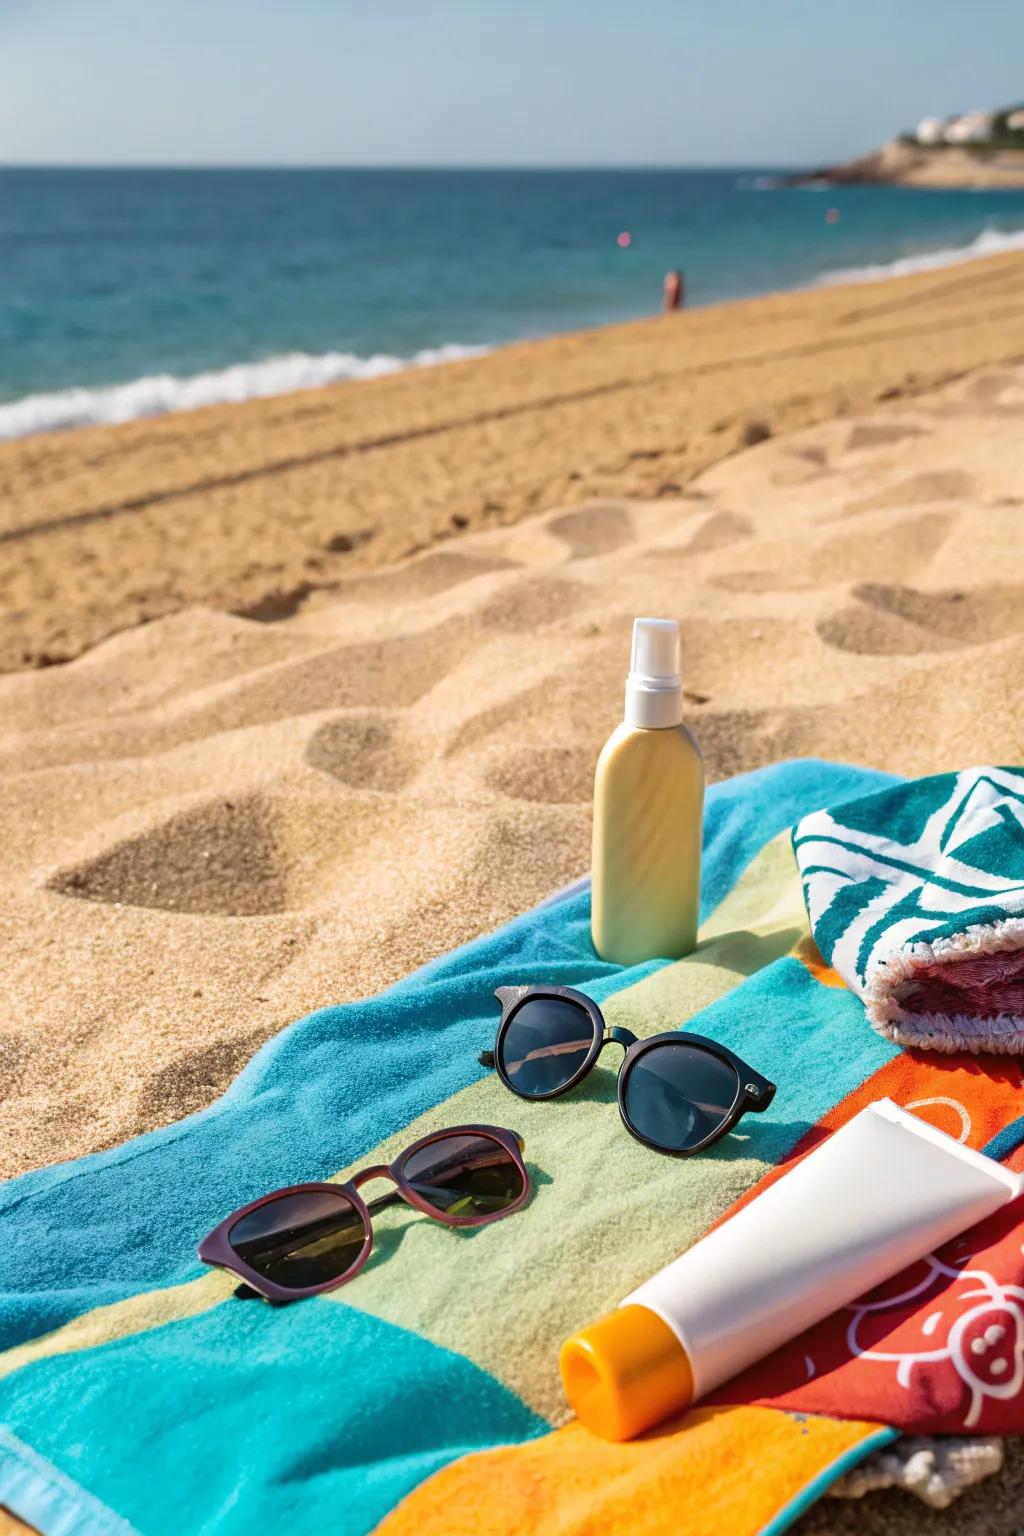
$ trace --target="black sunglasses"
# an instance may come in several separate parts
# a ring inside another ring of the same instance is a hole
[[[690,1032],[664,1032],[640,1041],[624,1027],[607,1028],[599,1007],[581,992],[558,986],[511,986],[495,990],[503,1011],[494,1049],[479,1056],[482,1065],[495,1067],[505,1086],[524,1100],[555,1099],[573,1088],[591,1071],[604,1047],[612,1042],[626,1049],[618,1074],[617,1092],[620,1115],[629,1133],[648,1147],[683,1158],[705,1150],[734,1127],[745,1112],[763,1112],[771,1103],[777,1088],[726,1047]]]

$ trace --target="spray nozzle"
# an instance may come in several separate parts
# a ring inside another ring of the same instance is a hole
[[[632,641],[631,674],[649,687],[661,687],[674,690],[680,686],[679,665],[679,631],[677,621],[668,619],[638,618],[634,621]]]
[[[631,726],[646,728],[663,728],[679,724],[682,719],[682,686],[679,671],[679,629],[675,619],[636,618],[633,629],[631,666],[626,689],[626,723]]]

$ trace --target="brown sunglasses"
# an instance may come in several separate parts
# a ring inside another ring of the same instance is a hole
[[[218,1224],[198,1245],[199,1260],[237,1275],[247,1289],[273,1302],[287,1302],[329,1291],[350,1281],[366,1263],[372,1248],[372,1214],[401,1201],[448,1227],[476,1228],[497,1221],[521,1208],[530,1196],[531,1182],[522,1157],[523,1140],[508,1129],[469,1124],[430,1134],[413,1143],[391,1164],[365,1167],[344,1183],[308,1183],[284,1188],[241,1207]],[[360,1186],[376,1178],[390,1179],[396,1188],[366,1205],[359,1192]]]

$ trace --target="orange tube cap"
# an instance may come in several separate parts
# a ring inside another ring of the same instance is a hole
[[[694,1395],[694,1381],[688,1357],[676,1335],[661,1318],[644,1306],[632,1304],[620,1308],[569,1338],[562,1346],[559,1363],[565,1393],[577,1417],[589,1429],[603,1438],[618,1441],[629,1439],[687,1407]]]

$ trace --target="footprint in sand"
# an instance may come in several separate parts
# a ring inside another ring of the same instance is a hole
[[[438,678],[446,675],[474,644],[470,626],[464,618],[454,617],[430,628],[372,641],[333,646],[328,650],[256,672],[208,702],[191,714],[179,740],[332,709],[377,706],[397,709],[414,703],[434,686]]]
[[[303,911],[332,901],[358,878],[366,883],[365,849],[371,839],[380,869],[396,868],[409,849],[408,811],[400,796],[375,797],[327,779],[309,789],[288,783],[231,797],[216,796],[183,805],[152,825],[117,836],[111,828],[106,847],[58,868],[45,880],[45,888],[61,896],[89,902],[162,910],[170,913],[260,917]],[[332,759],[343,768],[344,752]],[[423,837],[430,816],[422,818]],[[434,832],[444,825],[440,814]]]
[[[188,807],[146,831],[124,839],[89,860],[58,871],[47,881],[48,888],[61,894],[95,902],[120,904],[182,912],[251,914],[280,912],[289,906],[288,878],[281,856],[281,829],[272,799],[262,793],[234,799],[219,798]]]
[[[306,747],[305,758],[310,765],[352,788],[395,793],[402,789],[414,775],[418,766],[416,756],[404,736],[401,720],[371,713],[353,717],[349,716],[327,722],[316,730]]]
[[[754,531],[752,523],[746,516],[730,511],[723,511],[711,515],[694,534],[686,547],[689,553],[700,553],[720,549],[752,536]]]
[[[845,445],[846,451],[856,451],[890,445],[908,438],[926,435],[925,430],[919,426],[877,421],[857,422],[851,429]]]
[[[375,836],[382,847],[400,838],[401,818],[391,805],[383,816],[363,801],[356,816],[350,796],[329,788],[324,794],[263,790],[234,797],[217,797],[186,805],[155,825],[116,839],[96,854],[58,869],[45,881],[48,890],[81,900],[183,913],[258,916],[298,910],[314,905],[339,884],[354,863],[358,867],[367,836]]]
[[[725,548],[752,537],[754,533],[753,525],[747,517],[730,511],[723,511],[709,514],[685,545],[665,545],[637,550],[638,557],[654,565],[663,565],[690,555],[706,553]]]
[[[822,444],[812,444],[790,446],[780,445],[779,467],[770,472],[769,478],[772,485],[781,487],[802,485],[829,477],[833,472],[829,465],[827,449]]]
[[[965,398],[974,400],[984,404],[992,404],[1003,405],[1011,402],[1018,406],[1021,402],[1021,383],[1019,374],[1003,372],[985,372],[969,381],[964,391]]]
[[[348,601],[371,602],[408,601],[435,596],[482,575],[513,568],[514,562],[501,555],[469,553],[440,548],[395,567],[366,575],[342,584],[338,596]]]
[[[28,1037],[6,1031],[0,1034],[0,1101],[12,1093],[22,1080],[32,1055],[32,1044]]]
[[[815,711],[801,706],[781,706],[764,709],[741,708],[703,711],[696,726],[709,779],[718,780],[743,771],[747,765],[760,766],[776,761],[789,749],[795,757],[814,750]]]
[[[499,762],[485,773],[485,779],[489,786],[513,798],[550,804],[589,803],[592,794],[597,752],[583,747],[566,746],[562,747],[527,747],[516,749],[502,755]]]
[[[852,589],[857,603],[819,622],[817,631],[826,644],[857,654],[890,655],[952,649],[991,642],[1024,629],[1024,588],[987,586],[971,591],[956,590],[928,593],[909,587],[864,583]]]
[[[615,723],[615,712],[622,685],[623,636],[629,636],[632,616],[609,611],[606,617],[607,634],[596,634],[589,638],[586,654],[588,686],[582,689],[576,671],[563,665],[564,657],[554,647],[548,672],[544,679],[512,693],[495,703],[476,709],[456,728],[443,753],[448,760],[485,743],[499,741],[508,745],[585,745],[594,765],[601,746]],[[616,701],[607,712],[595,711],[594,698]]]
[[[479,621],[487,630],[527,632],[563,619],[577,608],[583,596],[583,590],[576,583],[557,578],[533,575],[511,582],[493,597],[479,612]]]
[[[921,472],[877,493],[847,504],[840,515],[851,516],[867,512],[892,509],[934,501],[952,501],[970,497],[976,492],[974,479],[964,471],[952,469]]]
[[[203,1108],[224,1090],[267,1037],[269,1030],[251,1030],[240,1034],[223,1036],[192,1050],[187,1050],[147,1079],[135,1103],[134,1133],[139,1134],[165,1119],[167,1104],[173,1104],[178,1118]]]
[[[636,534],[630,510],[622,503],[610,501],[589,504],[574,510],[557,514],[546,520],[544,524],[549,532],[569,546],[572,559],[584,559],[614,552],[632,541]]]
[[[958,522],[954,514],[936,511],[888,519],[880,526],[881,519],[855,526],[852,531],[822,533],[814,530],[801,541],[801,548],[783,564],[770,567],[759,566],[708,574],[708,584],[729,592],[777,592],[799,591],[834,583],[846,585],[850,572],[881,577],[909,563],[920,570],[941,550]],[[758,553],[754,545],[750,558]]]

